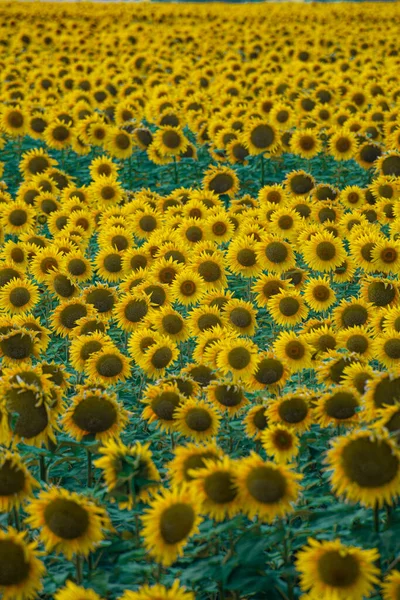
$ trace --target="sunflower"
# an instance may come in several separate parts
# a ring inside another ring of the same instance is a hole
[[[203,179],[203,190],[213,192],[218,195],[225,194],[232,197],[239,191],[239,180],[235,171],[227,167],[221,167],[210,167],[206,172]]]
[[[202,510],[209,516],[217,521],[223,521],[226,517],[231,518],[240,511],[240,506],[238,502],[238,492],[235,482],[235,462],[227,456],[218,461],[214,459],[203,459],[204,466],[189,471],[193,478],[192,487],[197,493],[202,505]]]
[[[28,497],[32,495],[33,489],[40,486],[30,473],[19,454],[3,449],[0,455],[0,508],[2,512],[10,512],[14,507],[18,508]]]
[[[316,370],[317,378],[320,383],[340,384],[342,383],[343,371],[349,365],[362,362],[362,359],[356,354],[350,353],[346,350],[339,351],[328,349],[324,354],[321,361],[317,363]]]
[[[246,125],[243,134],[243,141],[248,150],[251,155],[256,155],[267,152],[274,152],[277,148],[279,144],[279,140],[278,131],[272,123],[261,119],[250,119]]]
[[[286,327],[291,327],[301,322],[307,318],[308,310],[302,297],[298,292],[289,290],[273,295],[268,302],[267,307],[274,321],[280,325]]]
[[[135,272],[146,269],[151,265],[152,259],[147,253],[142,250],[138,248],[132,248],[123,252],[122,263],[122,268],[124,272],[128,272],[132,271]]]
[[[311,350],[307,341],[303,340],[294,332],[281,332],[276,339],[273,345],[273,349],[276,355],[277,359],[282,361],[288,368],[291,373],[296,372],[311,367]]]
[[[46,143],[49,147],[59,150],[66,148],[71,144],[74,137],[73,131],[71,127],[66,123],[59,119],[55,119],[54,121],[49,122],[44,132],[43,136]]]
[[[37,334],[31,329],[24,327],[18,327],[14,328],[10,327],[5,327],[6,331],[4,333],[0,333],[0,355],[7,364],[12,363],[10,364],[26,361],[39,356],[40,348],[40,342],[37,338]]]
[[[373,339],[371,334],[368,329],[362,326],[352,326],[354,327],[349,327],[338,333],[337,338],[338,346],[346,349],[350,352],[353,352],[359,355],[362,359],[368,360],[373,357]]]
[[[78,295],[80,291],[78,286],[73,283],[68,277],[69,276],[63,274],[58,271],[53,270],[46,278],[45,284],[48,289],[52,294],[56,294],[61,300],[68,300]]]
[[[176,410],[185,402],[186,398],[180,391],[176,383],[173,381],[169,382],[164,382],[160,384],[147,386],[145,392],[141,401],[146,405],[141,416],[150,423],[157,421],[160,427],[167,431],[174,430]]]
[[[257,360],[258,348],[255,343],[245,338],[236,338],[224,339],[216,357],[216,364],[222,375],[230,375],[235,384],[242,380],[247,381],[254,373],[257,366]]]
[[[218,327],[224,328],[222,311],[216,306],[200,306],[191,310],[188,316],[188,324],[192,336],[197,336],[206,331]]]
[[[347,129],[338,129],[329,139],[328,148],[331,156],[333,156],[336,161],[349,160],[356,154],[358,144],[357,137],[354,133]]]
[[[371,141],[365,141],[358,147],[358,151],[355,157],[355,159],[360,166],[366,170],[371,169],[382,155],[383,153],[383,149],[381,144]]]
[[[227,281],[225,271],[225,264],[223,255],[218,252],[204,250],[199,252],[197,255],[193,254],[190,268],[196,271],[202,280],[206,291],[222,290],[227,287]]]
[[[106,133],[104,143],[104,147],[109,153],[113,157],[123,160],[128,158],[132,155],[133,149],[133,138],[131,134],[124,130],[117,127],[108,127]],[[111,174],[115,175],[115,170],[113,169]]]
[[[393,570],[385,576],[384,581],[382,587],[382,596],[383,600],[395,600],[398,598],[400,591],[400,572],[396,570]]]
[[[167,335],[174,341],[179,342],[187,340],[190,335],[188,327],[185,319],[181,314],[181,313],[168,306],[165,306],[151,316],[151,320],[152,324],[161,335]]]
[[[156,210],[145,205],[141,210],[137,210],[131,217],[131,224],[133,232],[138,239],[148,239],[154,232],[160,228],[160,222],[161,214]]]
[[[352,297],[348,299],[343,298],[339,305],[334,310],[332,314],[335,324],[338,330],[356,326],[367,326],[372,316],[372,305],[360,298]]]
[[[6,262],[9,262],[13,264],[17,267],[24,269],[28,266],[28,254],[26,250],[23,245],[19,242],[13,242],[12,240],[8,240],[3,246],[2,254]]]
[[[369,381],[374,378],[374,373],[373,369],[369,365],[365,365],[360,363],[354,363],[349,365],[344,368],[341,380],[342,385],[345,386],[354,388],[361,396],[366,392]]]
[[[130,374],[130,360],[116,348],[112,346],[104,346],[101,350],[90,355],[85,365],[85,372],[91,380],[99,382],[106,386],[111,385],[117,382],[126,380]]]
[[[107,155],[103,155],[93,159],[90,164],[89,169],[90,175],[93,180],[95,180],[103,175],[110,177],[117,177],[119,165],[115,164]]]
[[[132,293],[122,296],[115,305],[114,309],[114,313],[118,326],[125,331],[133,331],[144,323],[144,320],[149,317],[149,313],[151,313],[151,303],[148,296],[144,293],[140,291],[136,292],[135,289]]]
[[[188,443],[183,446],[178,446],[174,452],[174,458],[167,465],[169,476],[173,485],[176,486],[183,484],[192,482],[194,478],[196,470],[205,468],[207,462],[212,461],[216,462],[222,459],[223,455],[222,451],[213,441],[206,443]]]
[[[183,305],[187,306],[192,304],[196,304],[200,301],[206,290],[206,286],[201,276],[192,268],[186,268],[176,276],[171,286],[172,299]]]
[[[156,150],[160,153],[161,156],[179,156],[186,148],[188,144],[188,141],[184,135],[180,127],[164,126],[159,128],[153,136],[153,140],[152,144]]]
[[[299,483],[302,476],[293,472],[284,465],[278,465],[264,460],[252,451],[250,456],[242,459],[237,463],[236,476],[236,483],[239,494],[238,499],[243,511],[252,519],[256,516],[263,521],[271,522],[277,517],[283,517],[293,510],[292,505],[298,498],[301,489]]]
[[[0,289],[0,309],[12,315],[25,314],[31,312],[39,300],[39,288],[28,280],[22,281],[18,278],[14,278]]]
[[[151,557],[158,562],[165,566],[169,566],[182,554],[189,537],[198,532],[198,527],[202,520],[200,516],[201,508],[200,500],[196,497],[194,489],[185,486],[165,490],[152,500],[142,519],[144,544]]]
[[[327,427],[331,425],[338,427],[339,425],[352,426],[356,425],[360,419],[359,410],[361,406],[360,397],[357,391],[352,388],[342,386],[335,386],[326,391],[318,400],[315,405],[314,410],[315,420],[322,427]]]
[[[327,469],[331,471],[331,483],[334,493],[341,496],[352,502],[358,502],[368,507],[382,506],[386,503],[391,506],[399,494],[400,484],[400,454],[394,442],[383,431],[377,436],[366,430],[361,430],[333,439],[332,447],[327,454]]]
[[[220,211],[217,209],[205,220],[205,232],[208,239],[220,244],[221,244],[230,240],[234,232],[233,225],[225,211]]]
[[[372,377],[368,380],[365,393],[364,394],[365,410],[368,418],[371,420],[375,419],[379,410],[397,404],[400,393],[400,378],[391,372],[375,372]]]
[[[290,143],[290,147],[293,153],[306,159],[310,159],[316,156],[322,150],[322,144],[320,139],[312,129],[296,129],[291,137]]]
[[[149,328],[146,327],[146,325],[142,325],[135,330],[130,337],[128,344],[128,349],[129,353],[134,360],[139,363],[144,357],[148,349],[157,342],[162,342],[163,336]]]
[[[227,328],[231,328],[239,334],[244,335],[253,336],[255,332],[257,324],[256,319],[256,312],[251,302],[245,302],[247,301],[232,298],[226,302],[223,308],[223,317],[224,323]]]
[[[377,307],[388,307],[389,305],[398,304],[399,293],[397,288],[390,279],[369,277],[365,277],[362,282],[361,291],[361,296],[368,302]]]
[[[138,442],[130,446],[126,446],[119,440],[112,439],[107,441],[99,450],[101,457],[95,461],[94,465],[102,470],[107,490],[112,500],[117,501],[120,509],[132,510],[138,501],[145,503],[159,486],[160,476],[152,458],[152,454],[149,448],[149,444],[142,444]]]
[[[397,274],[400,268],[400,243],[393,240],[385,240],[377,241],[377,242],[371,252],[372,263],[375,270],[390,274]]]
[[[206,441],[211,438],[216,436],[218,431],[220,420],[220,416],[210,404],[202,400],[187,399],[184,403],[180,404],[176,409],[173,416],[174,422],[174,428],[180,433],[197,441]]]
[[[305,196],[309,195],[315,186],[315,182],[313,177],[309,174],[302,170],[298,170],[289,173],[286,177],[284,184],[286,189],[291,195],[298,196]]]
[[[142,586],[136,591],[125,591],[120,600],[195,600],[194,593],[187,591],[184,587],[180,587],[180,582],[176,579],[173,583],[171,588],[166,588],[165,586],[158,584],[152,586],[146,585]]]
[[[86,335],[78,335],[72,339],[70,349],[70,361],[73,368],[80,372],[84,372],[86,363],[92,354],[98,352],[104,348],[112,346],[112,341],[110,337],[100,332],[96,332]]]
[[[333,270],[332,273],[333,274],[332,278],[334,282],[339,283],[347,282],[352,280],[356,269],[356,262],[349,258],[347,258],[344,262]]]
[[[292,461],[298,454],[299,450],[299,442],[295,432],[291,429],[283,425],[277,425],[269,426],[265,427],[260,435],[261,443],[268,456],[272,456],[276,462],[285,464]]]
[[[258,404],[251,407],[247,412],[243,420],[245,427],[245,433],[247,437],[256,439],[257,440],[261,439],[262,432],[268,427],[268,422],[265,414],[266,408],[266,404]]]
[[[23,233],[29,232],[34,229],[35,223],[35,210],[24,202],[22,200],[18,201],[14,201],[6,204],[2,203],[0,213],[0,224],[4,229],[5,233],[10,234],[19,235]]]
[[[42,148],[34,148],[24,153],[19,165],[19,169],[26,179],[28,179],[33,176],[44,172],[51,167],[56,165],[57,161],[50,157],[48,153]]]
[[[41,579],[45,572],[45,567],[38,557],[37,546],[37,542],[27,542],[25,538],[28,532],[18,532],[14,529],[10,527],[4,531],[0,531],[0,556],[4,556],[0,563],[0,590],[3,600],[34,600],[42,589]]]
[[[395,150],[386,152],[378,159],[375,165],[376,172],[377,170],[381,175],[385,176],[400,177],[400,152]]]
[[[246,405],[248,401],[241,386],[237,385],[232,385],[231,381],[223,380],[217,380],[210,383],[206,388],[207,400],[215,406],[217,407],[220,412],[225,412],[229,415],[232,416],[242,409],[242,407]]]
[[[373,356],[382,364],[389,369],[397,367],[400,363],[399,361],[400,357],[400,333],[392,329],[387,329],[375,338],[372,344],[373,352]]]
[[[310,240],[305,242],[303,254],[305,261],[310,268],[316,271],[321,271],[323,272],[330,271],[342,264],[346,257],[346,253],[341,240],[337,238],[331,233],[327,231],[324,231],[313,235]]]
[[[98,316],[101,320],[108,321],[111,317],[117,301],[117,295],[115,289],[107,285],[97,283],[96,285],[90,286],[84,289],[83,294],[86,303],[92,305],[96,311]]]
[[[279,276],[261,274],[256,280],[252,286],[252,291],[256,297],[256,302],[259,307],[268,307],[268,302],[275,294],[279,294],[283,291],[288,289],[288,283],[281,280]]]
[[[42,325],[39,317],[34,317],[31,315],[21,315],[16,318],[16,325],[24,329],[32,332],[35,336],[35,345],[37,345],[38,350],[39,354],[45,353],[49,344],[50,340],[50,330]]]
[[[42,248],[36,250],[30,266],[32,274],[39,283],[45,283],[47,279],[48,275],[50,275],[52,271],[59,271],[62,265],[63,255],[59,251],[54,248],[48,247],[50,248]]]
[[[263,352],[258,355],[256,369],[248,383],[249,387],[254,390],[268,391],[271,393],[275,393],[284,385],[289,374],[289,370],[284,362],[278,358],[271,352]]]
[[[326,310],[335,303],[336,299],[335,293],[329,285],[329,280],[325,277],[318,278],[309,278],[304,289],[304,299],[311,309],[317,312],[322,312]]]
[[[113,282],[119,282],[126,274],[126,265],[123,261],[123,253],[114,249],[111,245],[100,250],[96,256],[94,263],[96,269],[99,276],[106,281]]]
[[[286,394],[270,402],[267,407],[266,416],[270,424],[282,424],[299,432],[303,432],[309,429],[313,421],[313,416],[309,400],[306,394],[299,390],[291,394]]]
[[[275,210],[274,210],[268,220],[271,228],[274,232],[274,234],[280,238],[295,241],[297,237],[297,233],[302,224],[302,220],[298,213],[293,208],[286,206]]]
[[[309,538],[308,545],[300,550],[296,558],[296,568],[300,575],[300,586],[303,591],[310,592],[310,598],[335,598],[335,600],[354,600],[369,597],[378,581],[379,570],[375,565],[380,556],[376,549],[366,550],[357,547],[344,545],[338,540],[322,542]]]
[[[78,586],[69,580],[66,583],[65,587],[57,591],[54,596],[54,600],[102,600],[98,594],[92,590]]]
[[[141,357],[137,357],[137,362],[140,367],[149,377],[154,379],[163,376],[166,369],[176,361],[179,355],[179,351],[175,342],[167,336],[160,335],[156,342],[148,347],[145,354]]]
[[[63,414],[61,421],[65,432],[69,434],[72,438],[78,441],[82,441],[87,436],[91,436],[103,442],[111,438],[117,438],[128,422],[129,413],[118,403],[115,395],[99,389],[91,392],[83,390],[73,397],[67,409]]]
[[[61,302],[54,310],[50,320],[53,331],[57,334],[63,337],[66,337],[72,334],[75,327],[77,327],[77,321],[94,313],[94,310],[91,305],[87,306],[84,301],[77,299],[72,299]]]
[[[29,514],[25,522],[32,527],[40,529],[40,538],[44,545],[47,552],[63,553],[68,560],[77,554],[88,556],[104,538],[104,530],[110,529],[110,523],[106,511],[92,500],[82,495],[57,487],[51,487],[40,493],[37,499],[32,500],[25,510]]]
[[[18,105],[6,107],[1,114],[1,126],[4,132],[8,135],[14,137],[18,136],[22,136],[26,133],[27,121],[27,117],[23,109]]]
[[[295,267],[295,259],[292,247],[289,243],[275,236],[268,235],[263,238],[263,240],[256,244],[256,256],[258,261],[262,268],[273,273],[281,273]]]
[[[108,207],[118,205],[121,201],[123,197],[123,190],[120,184],[114,176],[108,176],[103,175],[91,183],[90,188],[90,198],[93,205],[100,208],[105,209]]]

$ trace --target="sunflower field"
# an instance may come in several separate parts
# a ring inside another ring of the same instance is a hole
[[[400,11],[396,4],[115,4],[2,2],[0,11],[0,597],[5,600],[400,600],[400,591]]]

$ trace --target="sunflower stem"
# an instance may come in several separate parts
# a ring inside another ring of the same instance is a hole
[[[262,186],[264,186],[265,180],[265,169],[264,160],[264,156],[265,155],[261,154],[261,182]]]
[[[387,503],[385,507],[386,509],[386,529],[390,529],[389,528],[391,524],[392,512],[392,507],[388,504]]]
[[[88,563],[88,570],[90,574],[93,570],[93,557],[91,553],[89,553],[87,561]]]
[[[47,483],[47,469],[44,455],[41,454],[39,458],[40,478],[43,482]]]
[[[175,441],[173,432],[170,432],[171,448],[173,452],[175,448]]]
[[[76,579],[77,585],[81,585],[83,580],[82,571],[82,564],[81,555],[77,554],[75,558],[76,575]]]
[[[173,156],[174,170],[174,180],[176,184],[179,182],[178,176],[177,163],[176,158],[177,157]]]
[[[379,507],[378,503],[376,503],[374,509],[374,530],[378,535],[379,533]]]
[[[93,483],[93,476],[92,459],[92,455],[90,449],[86,449],[87,457],[87,487],[92,487]]]
[[[13,508],[13,516],[15,524],[15,527],[17,531],[21,531],[20,517],[18,508],[15,505]]]

